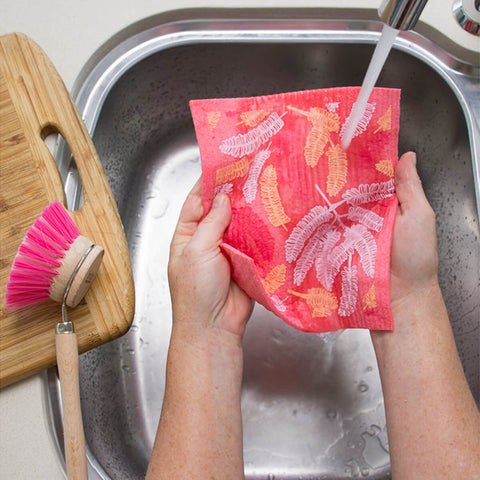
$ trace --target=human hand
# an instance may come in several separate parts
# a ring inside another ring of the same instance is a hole
[[[210,212],[202,221],[203,209],[201,194],[201,178],[189,194],[183,206],[171,244],[168,271],[173,310],[174,325],[186,326],[191,335],[201,336],[215,329],[222,333],[231,334],[241,341],[252,306],[252,301],[231,278],[230,266],[220,249],[224,232],[231,221],[231,209],[228,196],[220,193],[215,197]]]
[[[438,285],[438,262],[435,215],[425,196],[420,179],[416,170],[416,155],[412,152],[407,152],[400,159],[395,172],[396,191],[399,203],[399,208],[394,226],[392,243],[390,280],[391,300],[392,308],[413,295],[421,295],[432,287]]]

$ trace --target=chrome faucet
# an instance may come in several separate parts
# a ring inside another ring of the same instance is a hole
[[[427,2],[427,0],[384,0],[379,8],[378,12],[380,19],[387,25],[398,30],[409,30],[414,28]]]

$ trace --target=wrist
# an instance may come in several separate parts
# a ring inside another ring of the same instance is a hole
[[[376,350],[383,345],[388,349],[390,346],[391,342],[398,342],[402,338],[408,343],[418,336],[426,335],[434,329],[447,318],[446,310],[438,280],[435,278],[419,287],[397,297],[391,301],[391,307],[394,323],[394,327],[393,331],[372,330],[370,333],[372,341]]]
[[[394,319],[398,317],[410,316],[421,311],[428,310],[430,309],[432,305],[438,305],[439,302],[443,304],[443,299],[437,276],[432,278],[432,279],[414,287],[409,289],[402,293],[398,293],[393,297],[391,299],[391,308]]]
[[[191,321],[184,318],[174,318],[170,346],[182,351],[197,355],[207,356],[213,359],[217,358],[221,362],[228,360],[232,362],[239,361],[243,362],[243,353],[242,336],[233,333],[227,330],[212,324],[209,325],[205,322],[198,321],[198,319]]]

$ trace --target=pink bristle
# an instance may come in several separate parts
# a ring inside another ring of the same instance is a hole
[[[31,284],[36,283],[42,284],[49,283],[53,283],[55,275],[43,275],[38,273],[34,273],[30,270],[19,268],[15,266],[15,270],[12,270],[10,278],[14,283],[8,288],[16,288],[23,283],[27,283],[27,282]]]
[[[27,234],[23,242],[27,243],[27,242],[31,245],[35,245],[43,249],[49,253],[54,255],[57,257],[64,257],[65,251],[61,246],[54,242],[54,240],[44,232],[43,232],[37,228],[35,222],[34,224],[27,233]]]
[[[64,257],[65,252],[80,234],[78,229],[60,202],[55,202],[44,209],[41,217],[37,218],[25,236],[14,261],[6,289],[5,302],[6,306],[12,309],[24,307],[42,302],[49,298],[50,289],[55,277],[58,273],[57,268],[61,266],[59,259]]]
[[[7,292],[5,299],[5,303],[7,307],[12,308],[20,308],[39,303],[48,300],[49,296],[48,291],[30,292],[27,289],[26,291],[16,292]]]
[[[17,257],[14,262],[14,263],[12,268],[20,272],[23,271],[30,272],[32,275],[37,273],[46,276],[58,275],[57,271],[47,266],[42,265],[36,262],[32,262],[27,259],[23,257]]]
[[[38,261],[39,262],[50,265],[54,267],[60,267],[62,263],[57,260],[57,255],[54,256],[49,252],[44,249],[36,248],[25,243],[20,246],[18,252],[22,255]]]
[[[57,232],[62,235],[65,240],[70,244],[81,234],[75,224],[59,201],[56,201],[43,211],[42,216],[48,224],[52,226],[55,230]]]
[[[33,225],[33,229],[38,230],[38,234],[45,236],[44,241],[49,242],[46,248],[54,247],[59,248],[63,250],[68,250],[70,244],[60,235],[41,217],[36,220]]]

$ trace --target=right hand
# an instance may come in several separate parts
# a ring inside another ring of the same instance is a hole
[[[402,304],[404,300],[416,295],[421,296],[432,288],[438,286],[438,261],[435,214],[426,197],[416,169],[416,155],[412,152],[407,152],[400,159],[395,172],[396,191],[399,203],[398,211],[394,225],[391,256],[390,288],[392,309]]]

